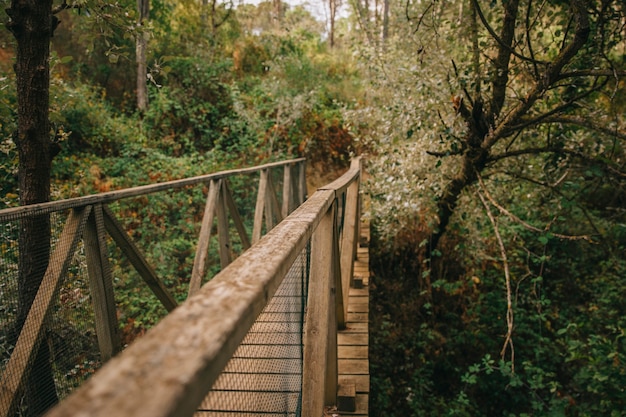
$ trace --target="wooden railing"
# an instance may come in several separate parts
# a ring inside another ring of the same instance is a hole
[[[304,158],[250,168],[226,171],[190,178],[66,200],[4,210],[0,211],[0,224],[7,222],[69,210],[69,215],[49,260],[47,269],[10,357],[4,368],[0,380],[0,416],[13,416],[18,405],[21,390],[28,376],[55,304],[59,298],[59,290],[81,240],[83,240],[89,281],[89,291],[93,301],[96,331],[102,362],[109,360],[121,350],[109,255],[107,251],[107,234],[128,258],[134,268],[167,310],[177,312],[156,327],[169,330],[171,338],[163,339],[159,335],[163,330],[155,330],[157,345],[146,346],[155,341],[154,336],[148,337],[138,346],[145,368],[135,364],[137,348],[133,348],[105,367],[83,392],[90,393],[90,386],[95,383],[98,390],[106,385],[107,369],[112,369],[119,377],[128,376],[125,382],[111,383],[130,395],[118,400],[126,403],[137,400],[136,407],[144,407],[139,397],[133,398],[138,381],[128,375],[127,371],[143,373],[149,367],[168,371],[158,378],[146,377],[145,384],[163,387],[172,384],[172,378],[185,382],[184,390],[195,391],[200,389],[187,379],[189,370],[197,367],[198,351],[190,352],[189,362],[167,362],[166,354],[160,361],[161,355],[166,351],[184,352],[186,348],[197,347],[202,335],[210,335],[193,316],[195,309],[202,310],[207,303],[224,303],[223,295],[205,297],[199,290],[206,275],[209,243],[215,216],[217,220],[217,235],[221,267],[225,268],[233,261],[230,249],[228,213],[244,249],[260,239],[263,231],[269,231],[305,199],[306,192]],[[177,303],[155,271],[108,205],[119,200],[203,184],[208,185],[208,194],[200,231],[189,290],[190,300],[177,309]],[[260,173],[251,240],[247,233],[230,191],[228,181],[233,175]],[[279,206],[270,171],[283,168],[282,206]],[[103,392],[99,398],[90,399],[89,407],[115,403],[113,410],[120,405],[107,398],[109,394]],[[240,278],[228,279],[217,279],[211,288],[229,288],[238,284]],[[204,317],[227,317],[219,326],[238,320],[249,321],[251,316],[237,319],[237,315],[220,311],[218,316],[209,315]],[[81,414],[80,406],[68,413],[68,405],[62,405],[56,413],[63,415]],[[228,293],[234,298],[246,293],[246,289]],[[78,394],[69,404],[81,402],[85,394]],[[185,325],[167,325],[182,317]],[[147,392],[156,397],[160,394],[150,388]],[[214,353],[221,358],[228,349]],[[230,345],[232,340],[215,339]],[[117,411],[106,414],[123,415]],[[167,375],[172,371],[179,376]],[[202,352],[202,357],[211,352]]]
[[[173,311],[154,328],[113,359],[72,395],[49,413],[49,417],[83,416],[191,416],[197,408],[244,337],[296,259],[310,243],[310,276],[305,325],[301,410],[303,416],[321,416],[325,405],[335,404],[337,393],[337,330],[344,325],[347,312],[347,296],[358,233],[360,160],[356,158],[347,173],[329,185],[320,189],[249,249]],[[266,201],[266,207],[276,208],[275,203]]]

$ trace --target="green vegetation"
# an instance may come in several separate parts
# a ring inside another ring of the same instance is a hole
[[[213,8],[193,1],[152,1],[149,18],[139,20],[135,2],[67,1],[52,39],[50,97],[52,198],[58,199],[151,183],[297,156],[309,157],[309,177],[322,182],[345,167],[351,153],[368,153],[366,191],[371,196],[372,252],[370,365],[372,374],[370,416],[622,416],[626,407],[626,308],[622,300],[626,287],[626,216],[624,88],[624,4],[609,0],[535,3],[529,0],[377,3],[356,0],[347,7],[347,16],[334,22],[332,34],[303,7],[274,2],[247,4],[215,3]],[[115,209],[172,289],[188,281],[195,244],[189,237],[198,223],[206,190],[193,189],[182,200],[176,195],[151,196],[146,200],[119,203]],[[18,205],[17,95],[13,70],[15,40],[7,30],[0,37],[0,208]],[[136,290],[136,277],[123,275],[124,265],[115,271],[124,316],[119,320],[130,340],[165,314],[155,298]],[[146,76],[147,109],[137,110],[136,49],[140,39],[147,41]],[[241,178],[237,201],[253,201]],[[165,224],[178,231],[164,238],[161,227]]]

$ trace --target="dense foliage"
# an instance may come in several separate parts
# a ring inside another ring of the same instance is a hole
[[[303,7],[270,2],[239,4],[160,0],[151,2],[150,18],[139,23],[135,2],[68,1],[52,40],[50,118],[53,142],[52,197],[58,199],[161,181],[294,156],[309,157],[309,177],[322,182],[344,167],[351,152],[367,152],[369,208],[372,223],[371,378],[370,415],[551,416],[620,416],[626,408],[626,308],[621,300],[626,290],[626,194],[624,164],[624,5],[610,0],[535,3],[531,0],[489,2],[473,0],[380,2],[354,1],[333,28],[334,49],[330,48],[326,28]],[[195,243],[183,234],[197,226],[205,190],[197,190],[183,202],[171,196],[151,197],[149,212],[144,201],[117,208],[151,261],[170,253],[175,262],[159,262],[159,274],[179,283],[187,279]],[[12,70],[14,40],[7,31],[0,38],[0,208],[18,205],[15,78]],[[120,318],[124,333],[130,340],[163,315],[162,308],[135,289],[137,283],[117,269],[121,305],[134,316]],[[147,110],[137,111],[135,40],[147,38]],[[167,221],[182,231],[163,238],[158,227]],[[243,192],[238,200],[254,198]]]
[[[392,12],[386,44],[374,42],[378,25],[363,25],[371,34],[360,50],[363,70],[373,85],[366,104],[349,112],[352,126],[375,157],[370,159],[370,187],[374,233],[371,332],[372,399],[370,411],[373,415],[568,416],[621,416],[626,406],[625,371],[624,307],[616,300],[625,292],[624,119],[620,96],[623,90],[623,6],[610,2],[469,2],[409,2]]]

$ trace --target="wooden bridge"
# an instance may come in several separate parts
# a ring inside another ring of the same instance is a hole
[[[0,308],[9,313],[0,322],[0,371],[0,417],[20,414],[24,389],[38,370],[33,367],[37,351],[46,340],[54,356],[55,344],[49,333],[58,315],[76,323],[63,312],[68,299],[86,297],[93,307],[93,328],[82,331],[95,333],[100,359],[104,365],[46,415],[51,416],[276,416],[367,415],[369,384],[368,347],[368,224],[361,221],[362,204],[360,196],[361,160],[357,157],[344,175],[306,198],[305,160],[299,159],[61,201],[0,211],[3,286],[0,290]],[[126,226],[120,216],[131,211],[111,208],[122,201],[180,190],[187,196],[194,187],[204,187],[206,198],[199,225],[190,277],[182,284],[167,284],[133,238],[133,228]],[[16,280],[21,258],[6,248],[18,249],[20,223],[33,218],[55,215],[63,229],[53,241],[51,255],[41,283],[16,340],[6,349],[2,343],[17,314],[16,287],[6,284]],[[120,334],[120,307],[115,301],[117,261],[110,248],[114,242],[168,314],[155,326],[124,349]],[[248,184],[252,175],[258,177],[254,210],[244,210],[236,204],[230,181],[237,176],[246,176]],[[211,267],[210,241],[216,240],[221,272],[205,283]],[[177,295],[183,285],[188,297],[179,303]],[[87,290],[71,280],[89,282]],[[252,213],[249,223],[241,212]],[[73,369],[84,369],[80,362]],[[51,364],[58,371],[62,365]]]

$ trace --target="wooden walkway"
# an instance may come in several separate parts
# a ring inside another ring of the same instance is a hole
[[[302,334],[304,302],[306,298],[301,289],[306,288],[302,271],[306,264],[306,256],[300,256],[270,302],[261,314],[197,411],[194,417],[206,417],[299,416],[300,391],[302,384]],[[338,363],[340,403],[352,403],[355,408],[354,412],[339,411],[335,409],[326,410],[327,416],[368,416],[369,384],[368,335],[369,259],[369,224],[362,223],[360,243],[354,265],[355,288],[350,288],[347,327],[338,333]]]
[[[353,385],[356,395],[356,408],[355,412],[340,411],[331,413],[331,415],[338,413],[342,416],[368,416],[369,389],[370,385],[368,346],[369,338],[368,325],[369,303],[369,224],[362,221],[360,243],[357,250],[357,259],[354,264],[355,288],[350,288],[347,323],[347,328],[338,334],[338,366],[340,393],[340,403],[344,392],[350,394]]]

